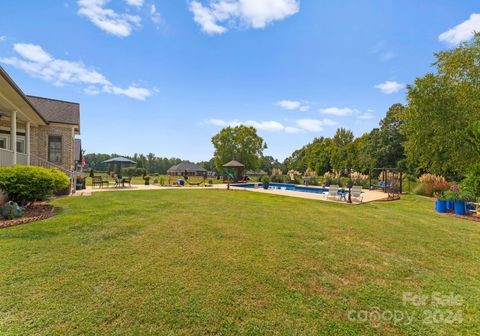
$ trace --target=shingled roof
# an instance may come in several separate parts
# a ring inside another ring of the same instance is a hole
[[[50,123],[51,122],[67,124],[76,125],[80,126],[80,109],[78,103],[70,102],[47,98],[26,95],[26,96],[29,101],[45,120]]]
[[[208,171],[204,168],[196,164],[188,162],[183,162],[179,164],[174,166],[173,166],[167,170],[168,173],[172,173],[174,172],[178,173],[182,173],[186,171],[189,172],[206,172]]]

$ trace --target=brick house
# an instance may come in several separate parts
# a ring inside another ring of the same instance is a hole
[[[0,166],[5,166],[17,164],[59,168],[67,174],[73,182],[75,178],[81,171],[81,141],[76,138],[80,133],[80,108],[78,103],[26,95],[9,76],[1,66],[0,69]]]

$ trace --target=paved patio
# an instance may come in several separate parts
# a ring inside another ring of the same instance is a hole
[[[158,190],[172,190],[195,189],[218,190],[227,190],[227,184],[215,184],[209,187],[191,186],[186,186],[180,187],[178,186],[141,185],[133,185],[130,187],[124,187],[118,188],[112,187],[108,187],[101,188],[88,186],[87,189],[77,191],[73,196],[89,196],[93,193],[98,192],[119,191],[125,191]],[[316,200],[340,203],[346,203],[343,201],[327,200],[325,195],[321,194],[295,191],[281,190],[272,190],[270,189],[266,190],[262,188],[246,188],[230,186],[230,190],[249,192],[256,192],[293,197]],[[364,189],[363,199],[362,203],[366,203],[375,201],[386,200],[388,195],[384,193],[385,192],[368,190]],[[352,204],[360,204],[355,202]]]

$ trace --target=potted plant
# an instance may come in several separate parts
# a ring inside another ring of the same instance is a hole
[[[438,193],[437,196],[437,198],[435,202],[435,211],[439,213],[446,213],[448,209],[448,204],[449,200],[447,200],[447,195],[446,197],[444,193]]]
[[[456,215],[463,215],[463,216],[467,214],[467,208],[466,203],[470,201],[476,200],[472,193],[466,190],[460,189],[458,185],[452,185],[449,190],[445,193],[446,198],[452,202],[453,202],[453,210]]]
[[[262,177],[263,187],[264,189],[268,189],[269,187],[270,182],[270,178],[268,176],[264,176]]]

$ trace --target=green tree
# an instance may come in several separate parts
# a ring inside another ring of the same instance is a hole
[[[342,128],[338,128],[332,140],[332,148],[330,161],[330,165],[335,171],[340,172],[345,174],[349,172],[352,168],[355,155],[354,136],[352,131]]]
[[[230,160],[236,160],[244,164],[247,169],[256,169],[263,154],[263,150],[267,148],[265,141],[257,133],[255,128],[242,125],[234,127],[227,127],[222,130],[211,139],[215,149],[214,154],[215,166],[220,173],[223,169],[222,166]]]
[[[478,160],[478,156],[472,147],[467,144],[464,135],[464,129],[470,124],[480,119],[480,35],[476,34],[472,41],[461,45],[454,49],[436,54],[437,61],[433,64],[438,71],[416,79],[414,85],[408,87],[407,101],[408,105],[401,114],[402,124],[402,131],[406,138],[405,145],[405,153],[408,160],[417,164],[420,171],[426,171],[452,178],[462,177],[473,163]]]

